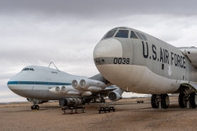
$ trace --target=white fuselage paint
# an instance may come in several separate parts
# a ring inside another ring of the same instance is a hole
[[[116,83],[116,85],[126,90],[138,93],[153,94],[160,94],[165,93],[174,92],[178,89],[181,82],[182,81],[179,81],[160,76],[151,71],[150,69],[144,66],[128,65],[118,65],[120,66],[114,65],[100,65],[96,67],[98,68],[98,70],[103,72],[105,72],[101,74],[111,81],[111,83]],[[113,72],[113,74],[109,73],[112,72]]]
[[[71,88],[71,84],[72,80],[77,79],[85,79],[86,77],[71,75],[67,73],[61,71],[46,67],[38,66],[28,66],[23,69],[33,69],[33,71],[31,70],[23,70],[9,80],[7,84],[10,89],[15,93],[23,97],[30,98],[34,98],[42,100],[56,100],[67,97],[81,97],[81,92],[72,87]],[[53,93],[49,91],[52,87],[53,88],[57,87],[58,85],[61,89],[62,86],[65,86],[69,91],[65,93]]]
[[[108,35],[105,35],[101,41],[97,44],[94,50],[94,61],[96,66],[99,71],[107,80],[123,89],[133,92],[151,94],[160,94],[173,93],[177,91],[182,83],[190,83],[197,84],[197,71],[195,67],[193,67],[188,59],[180,50],[175,47],[164,42],[154,37],[147,34],[131,28],[120,28],[115,28],[116,32],[115,34],[110,37],[104,38]],[[139,38],[124,38],[116,37],[118,30],[129,30],[129,36],[131,35],[131,31],[137,32],[144,35],[147,39]]]

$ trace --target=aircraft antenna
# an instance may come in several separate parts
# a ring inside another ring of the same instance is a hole
[[[56,69],[56,70],[60,71],[53,62],[50,62],[49,67],[48,65],[49,69],[52,64]]]

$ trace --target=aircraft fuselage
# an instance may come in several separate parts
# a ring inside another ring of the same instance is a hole
[[[50,89],[54,88],[58,86],[60,87],[64,86],[69,88],[70,87],[72,86],[71,84],[72,80],[75,79],[82,79],[87,77],[85,77],[72,75],[67,73],[50,68],[46,67],[38,66],[27,66],[20,72],[9,80],[7,84],[10,89],[15,93],[23,97],[30,98],[34,98],[42,100],[58,100],[65,97],[81,97],[80,93],[74,93],[68,94],[70,93],[65,94],[61,93],[57,94],[50,92]],[[72,87],[71,90],[73,92],[80,92]]]
[[[94,50],[94,61],[96,66],[99,71],[107,80],[123,89],[138,93],[155,94],[162,94],[179,92],[180,85],[183,83],[197,83],[197,72],[196,68],[192,65],[187,57],[177,48],[167,43],[147,34],[131,28],[119,27],[121,28],[115,28],[109,31],[96,46]]]

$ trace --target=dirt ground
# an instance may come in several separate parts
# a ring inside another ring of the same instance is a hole
[[[57,130],[76,131],[135,131],[159,131],[167,131],[171,130],[175,131],[179,130],[184,130],[191,131],[196,130],[197,114],[197,109],[180,109],[178,105],[177,98],[171,98],[171,106],[167,109],[152,109],[150,103],[150,98],[142,99],[143,98],[133,99],[124,99],[117,102],[111,103],[106,103],[112,105],[116,108],[115,112],[106,113],[102,112],[101,114],[98,113],[98,109],[101,104],[92,104],[86,106],[85,113],[81,113],[81,110],[78,110],[79,114],[70,114],[62,115],[61,108],[58,107],[58,103],[56,102],[40,105],[40,111],[34,111],[30,110],[31,103],[9,104],[0,104],[0,130],[3,131],[53,131]],[[137,104],[136,100],[143,100],[144,103]]]

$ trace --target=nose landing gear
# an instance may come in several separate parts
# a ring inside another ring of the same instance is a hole
[[[35,99],[31,99],[31,102],[33,102],[33,105],[31,107],[32,110],[39,110],[39,105],[37,105],[41,102],[39,100]]]
[[[39,105],[32,105],[31,108],[33,110],[39,110]]]

